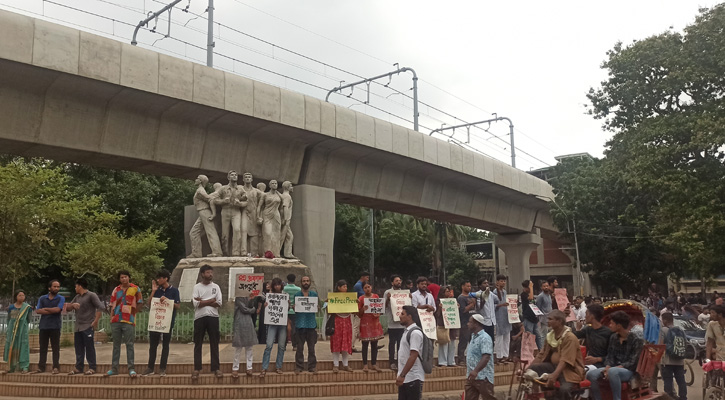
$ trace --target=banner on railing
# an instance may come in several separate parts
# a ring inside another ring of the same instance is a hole
[[[160,298],[152,298],[149,316],[148,327],[148,331],[152,332],[169,333],[173,316],[173,312],[174,302],[170,300],[163,302],[161,302]]]

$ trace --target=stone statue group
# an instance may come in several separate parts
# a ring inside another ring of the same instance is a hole
[[[204,231],[212,252],[207,257],[235,256],[276,257],[295,258],[292,252],[293,236],[290,226],[293,203],[291,196],[293,189],[292,184],[288,181],[283,182],[281,193],[276,180],[270,180],[268,192],[264,183],[259,183],[256,188],[252,186],[253,175],[245,172],[242,177],[243,185],[238,185],[238,173],[232,170],[227,174],[228,184],[214,183],[214,193],[208,194],[205,188],[209,181],[207,176],[199,175],[195,182],[198,187],[192,200],[199,216],[190,231],[190,235],[192,251],[188,258],[202,258],[202,233]],[[219,236],[215,222],[218,207],[221,207],[221,236]]]

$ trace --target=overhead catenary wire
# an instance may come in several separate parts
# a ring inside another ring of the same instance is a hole
[[[221,36],[221,31],[221,27],[251,38],[265,44],[282,50],[337,71],[359,77],[363,76],[352,72],[284,47],[258,37],[246,33],[222,23],[216,23],[220,28],[217,37],[221,40],[228,43],[276,60],[281,62],[331,80],[338,78],[329,76],[325,74],[278,57],[261,52],[227,39]],[[219,52],[214,53],[233,62],[248,66],[280,77],[290,81],[295,82],[312,87],[326,92],[327,88],[316,84],[251,63]],[[50,0],[42,0],[45,2],[108,20],[130,26],[134,25],[120,20],[95,13],[65,4]],[[410,123],[410,120],[371,104],[365,104],[372,109],[396,119]],[[448,117],[464,122],[466,121],[427,103],[421,103],[430,110],[437,111]],[[122,4],[114,3],[107,0],[97,0],[97,1],[122,8],[131,11],[142,13],[142,10]],[[525,151],[517,147],[515,148],[530,161],[534,160],[544,165],[549,165],[549,164]],[[185,46],[201,50],[206,50],[202,47],[179,39],[172,36],[168,38],[181,43]],[[191,56],[187,53],[183,54],[172,50],[164,49],[160,49],[162,52],[174,54],[200,62],[202,61]],[[482,146],[503,154],[501,150],[506,148],[498,145],[494,146],[490,143],[478,142]],[[411,96],[406,93],[378,82],[379,86],[384,86],[388,89],[405,97],[411,100]],[[501,137],[497,136],[486,130],[480,129],[494,139],[499,140],[505,145],[509,144]],[[442,123],[446,121],[430,114],[422,113],[430,119]],[[94,31],[107,34],[109,33],[79,24],[74,24]],[[394,102],[392,103],[407,109],[411,109],[403,102]],[[372,92],[374,96],[381,99],[391,101],[385,96]],[[191,19],[204,18],[205,17],[190,11],[186,12],[196,17]],[[157,39],[150,46],[155,47],[156,42],[163,39],[164,35],[152,31],[162,37]],[[200,30],[188,25],[186,28],[202,33]],[[239,73],[235,68],[229,72]],[[113,32],[113,36],[123,37]],[[156,0],[151,0],[162,4],[166,4]],[[47,18],[53,18],[44,14],[42,15]],[[185,24],[174,23],[183,27]],[[426,129],[431,130],[431,128],[421,125]],[[474,149],[469,144],[467,148]],[[350,97],[358,102],[354,97]]]

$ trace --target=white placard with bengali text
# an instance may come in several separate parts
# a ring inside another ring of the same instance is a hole
[[[148,327],[148,331],[152,332],[169,333],[171,328],[171,324],[173,316],[174,304],[174,300],[166,300],[163,304],[159,298],[152,298],[149,316]]]
[[[378,298],[364,298],[364,305],[369,307],[363,313],[381,314],[385,313],[384,312],[384,299]]]
[[[420,309],[418,309],[419,316],[421,321],[422,329],[425,335],[430,339],[437,340],[437,331],[435,318],[433,312]]]
[[[295,313],[316,313],[318,310],[318,297],[315,296],[311,297],[299,296],[294,297],[295,302],[294,309]]]
[[[410,290],[391,290],[390,293],[390,304],[391,310],[393,317],[394,322],[400,322],[400,314],[402,311],[403,306],[412,305],[410,294]]]
[[[281,325],[286,326],[287,324],[289,305],[289,294],[285,293],[267,293],[266,298],[267,305],[265,309],[265,325]]]

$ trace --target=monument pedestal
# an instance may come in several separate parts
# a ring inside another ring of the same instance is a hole
[[[222,292],[223,304],[222,308],[233,307],[234,289],[234,280],[239,273],[263,273],[265,283],[275,278],[279,278],[286,283],[288,274],[292,273],[296,275],[296,284],[299,285],[302,276],[311,276],[313,291],[316,286],[310,268],[295,259],[276,258],[272,259],[243,257],[203,257],[201,258],[187,258],[180,260],[172,274],[170,283],[179,289],[181,302],[190,302],[192,298],[193,288],[196,283],[200,282],[199,268],[204,265],[210,265],[213,270],[213,281],[219,285]]]

